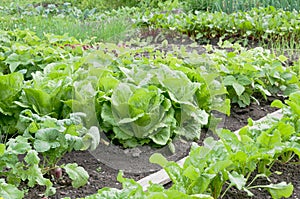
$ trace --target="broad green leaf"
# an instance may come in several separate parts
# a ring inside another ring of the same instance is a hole
[[[278,184],[272,184],[265,186],[272,196],[273,199],[279,199],[283,197],[287,198],[291,196],[293,192],[293,185],[291,183],[287,184],[286,182],[282,182]]]
[[[220,103],[214,103],[213,101],[212,110],[213,110],[220,111],[218,112],[224,113],[228,116],[230,116],[230,110],[231,108],[230,99],[224,99],[224,101]]]
[[[216,177],[212,179],[211,185],[212,195],[215,198],[219,198],[220,194],[222,190],[222,188],[225,182],[223,181],[225,180],[224,177],[224,175],[223,177],[220,173],[219,175],[216,175]]]
[[[241,144],[237,135],[229,130],[225,129],[221,129],[223,130],[217,131],[217,133],[223,142],[225,147],[226,147],[228,151],[232,151],[235,152],[239,150],[241,145]]]
[[[208,168],[208,173],[211,174],[215,174],[224,170],[228,167],[232,165],[234,163],[230,160],[229,159],[225,160],[219,160],[217,161]]]
[[[31,164],[29,168],[25,171],[26,179],[28,179],[28,186],[31,187],[35,186],[38,182],[39,185],[45,185],[49,183],[50,183],[52,187],[52,185],[51,181],[48,179],[44,178],[42,173],[41,169],[38,164]]]
[[[293,151],[299,158],[300,156],[300,144],[298,143],[292,142],[294,143],[287,143],[288,146],[286,148],[287,151]]]
[[[279,131],[277,130],[276,130],[272,133],[274,134],[271,134],[265,131],[262,132],[260,136],[258,136],[257,141],[258,144],[262,145],[262,147],[265,147],[270,149],[274,147],[276,145],[280,143],[281,143],[281,135]]]
[[[123,187],[120,194],[120,198],[131,198],[129,197],[136,198],[143,198],[143,197],[145,194],[141,185],[132,179],[128,179],[123,177],[123,172],[121,171],[119,171],[117,178],[118,181],[122,183]]]
[[[192,106],[196,106],[196,103],[194,99],[195,94],[200,87],[202,85],[196,82],[192,82],[187,76],[187,75],[180,71],[171,70],[171,69],[166,66],[162,66],[160,70],[158,71],[157,72],[157,76],[158,80],[160,83],[166,90],[170,96],[171,100],[180,104],[184,104]]]
[[[22,199],[24,196],[24,192],[19,190],[18,188],[13,185],[5,183],[0,181],[0,198],[3,197],[1,198],[8,199]]]
[[[30,104],[38,114],[48,114],[52,112],[53,104],[52,105],[51,95],[42,90],[40,90],[32,88],[24,88],[25,95],[28,102],[28,104]]]
[[[235,81],[232,85],[234,89],[238,96],[242,96],[240,95],[245,91],[245,87],[242,85],[236,82]]]
[[[296,103],[292,101],[286,101],[286,102],[291,108],[291,109],[295,114],[300,115],[300,109],[299,100],[298,103]]]
[[[278,59],[282,62],[288,61],[287,60],[288,58],[283,55],[279,55],[281,56],[278,56]]]
[[[166,145],[171,135],[170,129],[175,125],[175,119],[173,115],[173,111],[169,110],[171,106],[170,102],[162,96],[159,89],[153,86],[145,87],[141,88],[131,84],[120,83],[113,91],[111,108],[104,104],[102,112],[103,119],[106,123],[103,124],[104,128],[110,128],[114,129],[115,137],[124,141],[125,144],[126,140],[139,139],[145,139],[149,138],[159,145]]]
[[[155,153],[151,155],[149,159],[150,163],[157,164],[164,168],[166,166],[168,162],[168,161],[162,154],[158,153]]]
[[[168,198],[167,194],[163,193],[165,192],[159,191],[161,192],[157,192],[151,193],[151,191],[147,197],[147,199],[167,199]]]
[[[114,115],[113,115],[111,107],[106,103],[105,102],[102,106],[101,113],[101,117],[103,121],[103,124],[101,125],[106,125],[101,127],[104,128],[105,131],[107,131],[111,128],[113,127],[111,126],[117,126],[117,124],[115,120]]]
[[[149,183],[150,185],[147,189],[147,190],[149,193],[154,192],[162,192],[166,189],[162,186],[164,185],[159,184],[155,184],[150,181]]]
[[[271,107],[283,108],[284,104],[279,100],[275,100],[271,103]]]
[[[72,181],[72,185],[74,188],[78,188],[86,184],[88,180],[89,176],[87,172],[83,169],[85,168],[79,166],[75,163],[70,163],[62,167],[66,170],[66,172]]]
[[[298,102],[299,104],[300,100],[300,91],[292,93],[289,97],[289,100],[294,102],[297,103]]]
[[[39,140],[35,140],[34,143],[34,147],[37,152],[45,152],[50,150],[51,149],[51,145],[52,144],[48,143],[48,141]]]
[[[281,134],[281,137],[283,141],[289,141],[291,136],[291,135],[295,134],[295,129],[292,125],[284,123],[285,122],[279,122],[278,125],[278,129]]]
[[[113,61],[114,59],[111,55],[106,53],[103,51],[97,51],[97,52],[89,54],[90,55],[86,56],[85,61],[87,63],[93,64],[93,66],[98,67],[106,67],[110,65]]]
[[[164,168],[167,173],[174,184],[175,183],[179,183],[183,181],[184,181],[185,178],[182,172],[182,169],[177,163],[173,162],[169,162]]]
[[[214,199],[211,196],[203,194],[199,194],[191,195],[191,196],[177,190],[167,190],[163,192],[150,193],[149,196],[145,197],[148,199]]]
[[[257,89],[265,96],[271,96],[272,94],[266,89],[261,85],[257,84],[255,86],[256,90]]]
[[[233,162],[237,162],[242,164],[246,163],[248,157],[248,153],[247,155],[244,151],[238,151],[238,152],[230,154],[230,158]],[[243,136],[243,140],[245,137],[246,136]]]
[[[119,80],[116,79],[116,78],[108,76],[109,77],[104,77],[100,78],[99,83],[99,89],[103,91],[108,92],[111,90],[112,90],[118,85],[119,81]]]
[[[21,54],[11,53],[4,62],[7,64],[9,64],[10,72],[13,73],[18,67],[18,66],[22,65],[26,65],[30,64],[34,65],[33,61],[29,53]]]
[[[250,105],[250,101],[251,103],[250,99],[251,95],[250,97],[249,93],[245,92],[240,96],[239,97],[239,101],[238,102],[240,106],[240,107],[244,107]]]
[[[244,86],[249,85],[253,82],[251,79],[250,79],[245,75],[240,75],[239,77],[238,75],[237,81],[238,83]]]
[[[6,75],[1,75],[1,72],[0,75],[0,113],[4,114],[5,115],[12,115],[12,112],[16,109],[14,103],[14,101],[18,98],[23,86],[23,75],[20,73],[14,73]]]
[[[255,72],[260,70],[260,68],[259,67],[254,65],[254,64],[245,63],[244,65],[244,69],[248,71],[254,71]]]
[[[242,189],[246,184],[247,179],[241,174],[239,174],[235,171],[231,172],[232,173],[228,172],[228,176],[230,181],[232,185],[236,186],[239,190],[243,190]]]
[[[204,174],[200,175],[198,174],[194,177],[197,177],[196,180],[193,180],[192,183],[189,184],[188,187],[189,192],[195,194],[202,194],[206,192],[207,191],[212,179],[215,177],[215,174]]]
[[[190,178],[190,179],[195,181],[196,180],[200,177],[199,174],[200,174],[200,170],[199,169],[194,167],[195,166],[190,165],[186,168],[185,169],[183,173],[186,177]]]
[[[13,74],[4,75],[0,75],[0,97],[2,100],[6,100],[9,99],[17,94],[22,89],[23,83],[23,75],[20,73],[11,73]]]
[[[285,102],[290,106],[292,110],[295,114],[300,115],[300,104],[299,106],[300,100],[300,93],[299,91],[297,92],[292,93],[289,97],[289,98],[290,99]]]
[[[5,148],[6,148],[5,144],[0,144],[0,158],[5,152]]]
[[[229,76],[225,76],[222,82],[225,86],[232,86],[233,84],[233,83],[237,82],[235,77],[233,76],[227,75]]]

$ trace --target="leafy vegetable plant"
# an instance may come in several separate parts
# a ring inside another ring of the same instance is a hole
[[[58,168],[63,168],[70,177],[73,182],[73,187],[78,187],[82,186],[87,182],[88,174],[84,169],[76,164],[69,164],[57,166],[57,163],[64,154],[73,150],[85,150],[89,148],[94,147],[99,144],[99,132],[95,130],[95,126],[88,130],[87,128],[82,127],[81,116],[80,114],[71,114],[69,119],[58,120],[47,116],[41,117],[37,114],[33,114],[30,110],[24,110],[21,113],[17,128],[25,134],[12,138],[5,144],[1,144],[0,157],[1,162],[0,167],[1,180],[8,184],[1,184],[1,188],[8,189],[7,193],[9,198],[14,196],[14,194],[18,194],[17,198],[21,198],[24,193],[23,191],[15,191],[22,181],[28,181],[28,186],[31,187],[38,185],[46,186],[45,195],[51,195],[55,193],[52,182],[44,175],[46,174],[50,175],[54,171],[59,172]],[[59,178],[62,174],[57,173],[54,176]],[[23,161],[19,161],[20,155],[24,157]]]
[[[222,12],[208,12],[198,11],[185,13],[183,12],[177,13],[167,12],[169,13],[151,12],[146,12],[136,16],[136,24],[139,26],[146,26],[152,28],[159,28],[175,30],[193,37],[200,42],[205,43],[211,39],[216,38],[231,38],[235,40],[247,40],[267,42],[272,41],[283,40],[288,41],[296,35],[298,35],[297,30],[299,26],[297,19],[299,16],[299,12],[295,10],[291,11],[285,11],[281,9],[276,9],[271,6],[266,8],[255,8],[247,12],[239,11],[229,14]],[[291,44],[295,41],[292,39]]]
[[[202,126],[208,125],[209,119],[209,112],[217,107],[211,104],[214,96],[220,95],[225,93],[225,89],[211,90],[206,84],[205,77],[201,75],[201,72],[187,67],[176,67],[177,63],[181,63],[182,60],[170,57],[164,59],[157,53],[155,58],[145,59],[131,58],[131,53],[142,53],[134,50],[123,54],[120,48],[120,58],[107,58],[112,55],[107,54],[103,55],[98,52],[87,58],[87,61],[92,58],[94,63],[97,55],[96,62],[101,63],[107,63],[107,66],[97,66],[97,70],[92,67],[90,69],[99,79],[96,100],[97,114],[102,128],[111,139],[122,144],[125,147],[134,147],[139,144],[152,143],[158,146],[162,146],[172,141],[173,137],[180,136],[190,139],[199,139]],[[228,113],[228,104],[225,104],[222,111]],[[223,105],[222,101],[219,105]]]
[[[199,60],[198,63],[193,63],[192,59],[188,57],[186,59],[188,63],[194,64],[200,64],[209,69],[213,68],[220,77],[222,81],[221,81],[227,89],[227,97],[230,99],[231,103],[236,103],[241,107],[249,106],[252,101],[259,103],[257,96],[267,99],[268,96],[281,94],[279,95],[287,96],[291,93],[299,90],[299,83],[296,70],[286,64],[287,58],[282,55],[277,57],[268,50],[259,47],[248,50],[237,44],[232,44],[226,41],[218,43],[221,47],[226,49],[215,49],[209,45],[205,48],[209,51],[213,53],[198,55]],[[232,51],[228,52],[228,48],[232,48]]]

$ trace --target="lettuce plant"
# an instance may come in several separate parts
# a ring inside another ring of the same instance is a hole
[[[162,146],[167,145],[175,136],[181,136],[190,139],[195,139],[200,138],[201,128],[208,123],[209,114],[205,110],[200,108],[202,104],[198,104],[198,93],[202,92],[200,83],[191,81],[184,72],[172,69],[162,64],[157,67],[144,67],[141,63],[140,67],[133,65],[125,67],[119,66],[120,73],[118,78],[113,76],[117,76],[111,72],[104,72],[99,79],[99,91],[96,98],[96,105],[101,127],[111,139],[120,143],[125,147],[134,147],[140,144],[151,143],[155,145]]]
[[[131,84],[121,83],[115,88],[111,98],[111,104],[105,103],[102,108],[101,116],[103,120],[102,126],[106,129],[112,129],[114,134],[111,139],[117,139],[125,146],[131,147],[135,146],[139,143],[146,143],[152,141],[156,144],[161,145],[166,145],[172,135],[172,131],[174,130],[176,122],[174,116],[174,110],[172,109],[170,100],[164,97],[161,90],[154,86],[144,87],[138,87]]]

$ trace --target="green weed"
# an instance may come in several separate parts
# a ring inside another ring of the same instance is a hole
[[[97,41],[109,41],[111,42],[124,39],[129,31],[131,26],[128,20],[120,18],[117,19],[113,17],[97,21],[80,20],[70,17],[63,17],[65,18],[57,17],[29,16],[23,17],[3,16],[2,14],[1,18],[0,29],[7,30],[21,29],[22,30],[28,29],[34,31],[40,38],[44,38],[44,33],[52,33],[56,35],[62,35],[67,34],[76,38],[80,40],[88,40],[93,38]]]

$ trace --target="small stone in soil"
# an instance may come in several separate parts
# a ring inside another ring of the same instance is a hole
[[[142,152],[139,148],[134,148],[132,149],[125,149],[124,152],[126,155],[131,154],[132,157],[139,157]]]

